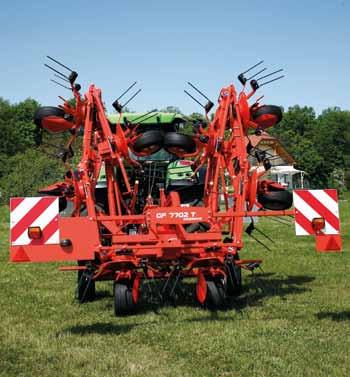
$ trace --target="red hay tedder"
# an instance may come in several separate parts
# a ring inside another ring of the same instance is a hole
[[[114,283],[114,306],[116,316],[134,312],[139,299],[140,285],[146,279],[163,279],[164,283],[160,292],[163,298],[172,296],[178,282],[185,277],[197,277],[196,295],[199,302],[215,309],[222,307],[227,300],[241,294],[241,269],[253,270],[263,261],[241,259],[239,253],[243,246],[244,219],[262,216],[299,216],[296,226],[300,234],[314,234],[320,250],[341,250],[336,192],[332,190],[316,190],[328,200],[329,206],[323,199],[323,207],[317,207],[317,196],[310,190],[299,190],[294,194],[295,209],[291,209],[294,195],[278,183],[261,178],[271,166],[267,157],[256,154],[259,163],[257,167],[251,167],[248,158],[253,153],[248,134],[257,133],[274,125],[282,119],[280,107],[260,105],[258,99],[250,106],[249,101],[259,87],[278,78],[258,84],[270,74],[256,79],[244,77],[246,73],[260,64],[261,62],[237,77],[244,87],[238,95],[233,84],[221,89],[214,118],[210,121],[207,115],[214,104],[209,100],[204,106],[207,121],[195,125],[193,135],[184,135],[173,128],[169,129],[142,127],[142,118],[132,122],[123,118],[120,97],[112,104],[120,114],[119,121],[114,125],[107,119],[100,89],[92,84],[84,96],[79,95],[80,85],[75,83],[78,74],[72,70],[68,76],[54,69],[69,84],[75,99],[74,107],[67,101],[60,107],[40,107],[35,115],[35,124],[52,133],[67,132],[71,134],[61,157],[67,168],[64,180],[41,190],[42,197],[11,199],[11,262],[28,262],[77,261],[79,265],[61,267],[61,270],[78,270],[78,298],[80,302],[91,300],[95,294],[95,281],[111,279]],[[144,177],[148,174],[146,160],[162,148],[193,171],[184,184],[172,185],[160,180],[156,188],[146,189]],[[81,161],[74,170],[66,163],[72,155],[74,141],[83,134]],[[101,171],[105,171],[105,185],[102,191],[98,188]],[[71,208],[69,217],[60,215],[69,203]],[[187,193],[196,193],[196,200],[187,200]],[[250,80],[250,93],[245,92],[247,80]],[[253,221],[248,227],[248,233],[254,229]],[[193,89],[206,98],[196,87],[189,83]],[[67,67],[50,57],[56,64]]]

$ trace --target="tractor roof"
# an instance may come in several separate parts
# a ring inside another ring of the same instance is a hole
[[[185,122],[183,115],[178,113],[154,112],[154,115],[150,114],[146,115],[148,113],[122,113],[122,118],[120,119],[120,123],[123,124],[125,123],[125,119],[132,123],[137,123],[141,122],[141,124],[171,124],[175,122]],[[108,119],[112,124],[118,122],[119,118],[119,114],[109,114]]]

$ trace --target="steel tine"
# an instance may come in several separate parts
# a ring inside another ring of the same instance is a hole
[[[283,71],[283,69],[278,69],[280,70],[277,70],[271,73],[261,77],[257,78],[256,81],[258,81],[267,77],[271,76],[275,74]]]
[[[136,81],[126,89],[117,99],[117,101],[123,97],[126,93],[136,85],[137,81]]]
[[[56,84],[66,89],[70,90],[72,89],[68,87],[52,79],[49,80]]]
[[[187,82],[190,86],[205,98],[209,101],[211,100],[203,93],[191,83],[189,82]]]
[[[281,75],[283,76],[280,76],[274,79],[268,81],[258,85],[261,87],[265,85],[278,80],[283,78],[284,76],[285,78],[285,75]]]
[[[53,58],[49,56],[47,56],[47,58],[53,61],[57,64],[61,66],[71,72],[72,72],[74,71],[62,63]]]
[[[243,75],[255,68],[264,62],[262,59],[261,61],[251,67],[245,71],[241,73]]]
[[[198,100],[187,91],[185,89],[184,92],[198,104],[203,108],[204,108],[204,104],[203,106],[199,101],[200,100]]]
[[[66,79],[69,80],[69,78],[65,75],[52,67],[45,63],[44,66],[45,66],[51,70],[62,76]]]

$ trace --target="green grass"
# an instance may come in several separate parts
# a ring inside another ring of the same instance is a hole
[[[350,247],[350,206],[348,201],[341,201],[341,212],[345,249],[343,254],[315,254],[313,238],[295,237],[293,227],[266,220],[259,223],[258,227],[273,236],[276,241],[270,253],[251,240],[247,240],[242,257],[262,257],[264,272],[253,277],[244,273],[245,292],[233,309],[216,313],[205,311],[186,299],[182,300],[176,308],[169,306],[161,307],[156,311],[145,304],[139,314],[123,318],[115,318],[112,309],[111,284],[98,283],[97,288],[102,292],[96,301],[80,306],[73,299],[76,278],[74,273],[59,273],[55,264],[8,264],[8,208],[0,208],[0,376],[201,376],[348,376],[350,367]]]

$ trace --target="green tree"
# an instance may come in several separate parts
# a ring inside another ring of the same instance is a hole
[[[345,180],[350,181],[350,111],[343,111],[338,108],[330,108],[325,110],[324,110],[318,118],[318,125],[313,140],[317,147],[325,162],[325,167],[329,174],[329,184],[339,188],[345,185]],[[338,178],[343,176],[343,182]]]
[[[324,164],[323,156],[319,152],[319,150],[315,144],[314,140],[315,132],[317,128],[317,121],[314,109],[311,107],[300,107],[299,105],[295,105],[284,112],[282,121],[277,125],[271,129],[270,133],[277,137],[283,144],[296,161],[296,167],[307,172],[309,181],[313,187],[321,187],[326,185],[327,181],[327,175],[322,168]]]
[[[12,156],[19,152],[24,152],[27,148],[32,148],[41,143],[41,130],[38,130],[33,121],[33,116],[35,111],[39,105],[34,99],[27,99],[24,101],[17,104],[11,105],[6,101],[0,98],[0,139],[2,142],[0,145],[0,155]]]
[[[196,112],[184,117],[186,122],[182,132],[188,134],[193,134],[193,129],[197,124],[202,123],[205,125],[208,123],[204,115],[204,114],[199,113]]]
[[[168,106],[160,110],[162,112],[175,113],[182,114],[181,110],[178,107],[174,106]]]
[[[1,195],[0,200],[3,204],[7,204],[10,197],[19,196],[28,196],[37,194],[38,189],[53,183],[63,177],[63,167],[59,160],[51,158],[41,152],[37,149],[29,149],[22,153],[18,153],[14,156],[6,158],[4,162],[4,154],[0,159],[1,172],[0,185],[0,191]]]
[[[272,128],[272,134],[280,138],[280,139],[286,147],[292,146],[294,142],[293,137],[295,135],[305,136],[307,138],[312,138],[314,131],[317,126],[317,121],[314,109],[311,107],[301,107],[298,105],[294,105],[296,106],[289,107],[288,111],[284,112],[282,121],[279,124]]]
[[[292,106],[284,114],[283,120],[275,127],[270,131],[273,135],[279,138],[296,160],[296,167],[306,171],[313,187],[333,187],[341,189],[345,188],[345,180],[350,181],[350,111],[343,111],[338,108],[330,108],[323,111],[317,118],[314,109],[309,107]]]

